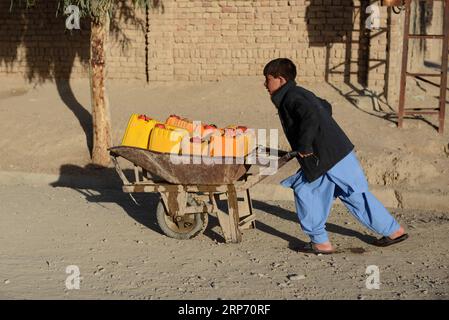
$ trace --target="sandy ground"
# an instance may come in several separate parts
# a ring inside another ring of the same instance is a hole
[[[119,190],[99,189],[89,190],[71,183],[3,185],[0,180],[0,298],[38,298],[167,299],[216,298],[319,299],[335,298],[350,299],[417,299],[448,299],[449,289],[448,229],[449,213],[426,210],[393,210],[412,236],[407,242],[387,249],[375,248],[367,243],[373,239],[342,207],[334,207],[328,226],[332,241],[345,252],[330,257],[299,254],[288,248],[307,240],[299,229],[292,201],[279,202],[255,201],[258,229],[245,231],[243,243],[236,245],[224,245],[216,219],[211,216],[209,227],[203,235],[189,241],[179,241],[162,236],[155,222],[155,197],[150,195],[136,197],[143,206],[137,206]],[[80,174],[113,175],[112,169],[100,173],[87,168],[90,159],[87,145],[91,132],[88,82],[76,81],[70,83],[46,84],[34,87],[11,80],[0,84],[0,149],[0,171],[63,175]],[[439,136],[429,124],[421,120],[407,120],[404,130],[398,130],[393,122],[383,117],[391,110],[384,104],[376,105],[369,96],[345,97],[325,83],[306,86],[330,101],[334,108],[334,116],[354,143],[369,181],[372,185],[399,189],[422,190],[425,194],[449,192],[449,121],[445,136]],[[142,86],[130,83],[109,83],[114,144],[119,144],[130,113],[143,113],[163,120],[171,112],[222,126],[237,123],[259,128],[281,129],[276,111],[262,85],[263,78],[238,78],[215,83]],[[67,265],[78,265],[82,278],[80,290],[67,290],[65,285]],[[380,290],[368,290],[365,285],[366,267],[377,265],[380,271]],[[430,87],[425,92],[416,86],[408,95],[415,103],[432,102],[434,93]],[[292,161],[282,173],[267,179],[266,183],[276,183],[298,168]],[[280,134],[280,148],[287,149],[285,138]],[[342,93],[351,93],[349,88],[341,87]]]
[[[327,227],[332,241],[345,252],[331,256],[307,255],[295,252],[289,248],[307,240],[300,230],[296,219],[293,202],[254,202],[257,216],[257,229],[245,230],[241,244],[224,244],[216,218],[211,215],[207,231],[196,238],[183,241],[171,239],[160,234],[154,216],[155,198],[149,195],[136,197],[140,207],[132,203],[128,196],[118,191],[102,189],[92,190],[51,187],[18,186],[14,187],[0,187],[1,216],[0,233],[1,248],[0,281],[0,298],[15,299],[219,299],[449,299],[449,214],[443,213],[394,210],[396,217],[410,230],[411,238],[398,246],[381,249],[367,244],[374,236],[366,232],[344,208],[338,206],[333,209]],[[65,284],[67,276],[66,269],[68,265],[78,265],[81,277],[80,290],[67,290]],[[376,265],[380,272],[380,289],[366,289],[366,267]],[[298,275],[297,280],[288,279],[293,275]]]

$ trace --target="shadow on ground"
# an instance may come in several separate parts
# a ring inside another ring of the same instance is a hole
[[[298,228],[300,228],[299,222],[296,213],[278,206],[274,206],[265,202],[253,200],[253,207],[258,210],[263,211],[276,216],[283,219],[294,222],[298,224]],[[326,230],[331,233],[342,235],[348,237],[354,237],[365,243],[370,244],[377,238],[369,235],[363,234],[357,231],[353,230],[331,223],[326,223]],[[302,243],[298,243],[299,240],[293,237],[289,236],[280,236],[280,237],[289,242],[291,248],[297,246]],[[258,221],[258,229],[259,227],[260,223]],[[350,215],[349,211],[347,214]]]
[[[155,232],[161,233],[156,221],[156,214],[150,214],[155,212],[159,199],[159,195],[152,193],[144,193],[132,194],[132,197],[121,190],[122,182],[118,177],[114,168],[105,168],[99,169],[89,166],[85,167],[81,167],[74,165],[63,165],[60,169],[59,179],[50,185],[54,187],[65,187],[75,190],[85,197],[86,201],[102,206],[102,203],[116,203],[132,218],[137,222]],[[131,170],[124,170],[125,175],[129,178],[135,173]]]
[[[116,203],[133,219],[140,224],[158,233],[162,233],[157,223],[155,212],[159,201],[159,195],[155,193],[135,193],[131,195],[123,192],[121,188],[122,184],[114,168],[108,168],[98,169],[92,166],[82,167],[74,165],[63,165],[60,169],[60,175],[59,179],[50,185],[54,187],[66,187],[75,190],[85,197],[86,201],[98,204],[100,206],[104,203]],[[264,201],[253,200],[253,208],[273,215],[279,218],[284,219],[298,224],[298,228],[300,227],[295,212],[290,211],[278,206],[272,205]],[[261,221],[256,221],[256,228],[261,231],[282,239],[288,242],[291,249],[306,244],[299,239],[273,227]],[[327,231],[349,237],[354,237],[366,243],[371,243],[375,238],[347,228],[330,223],[327,223]],[[221,233],[218,220],[215,215],[209,215],[209,223],[204,235],[214,241],[223,243],[224,239]],[[227,212],[226,200],[217,200],[217,204],[220,209]],[[135,172],[129,169],[123,171],[130,181]]]
[[[159,200],[159,195],[156,193],[137,193],[129,194],[122,192],[122,182],[118,176],[114,168],[97,168],[93,166],[82,167],[75,165],[68,164],[60,167],[59,179],[50,185],[54,187],[63,187],[70,188],[79,192],[88,201],[96,204],[102,207],[102,203],[116,203],[132,218],[137,222],[155,232],[162,234],[162,230],[158,227],[156,216],[156,210]],[[219,228],[219,223],[217,218],[213,215],[209,215],[209,221],[207,229],[204,231],[204,235],[214,241],[223,243],[224,239]],[[123,171],[129,181],[133,181],[134,171],[130,169],[124,169]]]

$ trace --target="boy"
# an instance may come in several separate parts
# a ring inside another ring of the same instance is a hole
[[[379,246],[386,246],[403,241],[409,237],[404,230],[379,201],[369,192],[366,178],[353,150],[354,146],[332,117],[332,107],[327,101],[316,96],[311,92],[295,84],[296,67],[290,59],[280,58],[271,61],[264,67],[265,85],[278,112],[284,132],[291,146],[294,155],[298,158],[301,168],[297,173],[281,182],[283,186],[292,188],[294,192],[297,213],[303,230],[310,238],[311,242],[299,251],[326,254],[335,253],[334,249],[328,238],[325,226],[333,200],[338,196],[351,213],[365,226],[384,237],[376,240],[373,244]]]

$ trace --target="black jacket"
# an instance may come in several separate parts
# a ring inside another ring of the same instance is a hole
[[[321,176],[352,151],[354,147],[349,139],[332,117],[332,107],[327,101],[316,96],[311,92],[301,87],[297,86],[295,81],[290,80],[276,91],[272,96],[272,100],[277,108],[283,129],[293,151],[298,151],[302,154],[312,153],[314,155],[302,158],[298,156],[298,160],[306,178],[310,183]]]

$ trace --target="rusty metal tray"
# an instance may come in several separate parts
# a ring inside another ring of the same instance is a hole
[[[117,146],[109,149],[111,155],[120,156],[124,158],[154,175],[161,178],[169,183],[187,185],[217,185],[232,184],[243,176],[250,168],[251,164],[245,163],[245,159],[239,158],[221,158],[203,157],[187,155],[181,156],[176,156],[176,161],[172,160],[173,155],[151,151],[150,150],[133,147]]]

